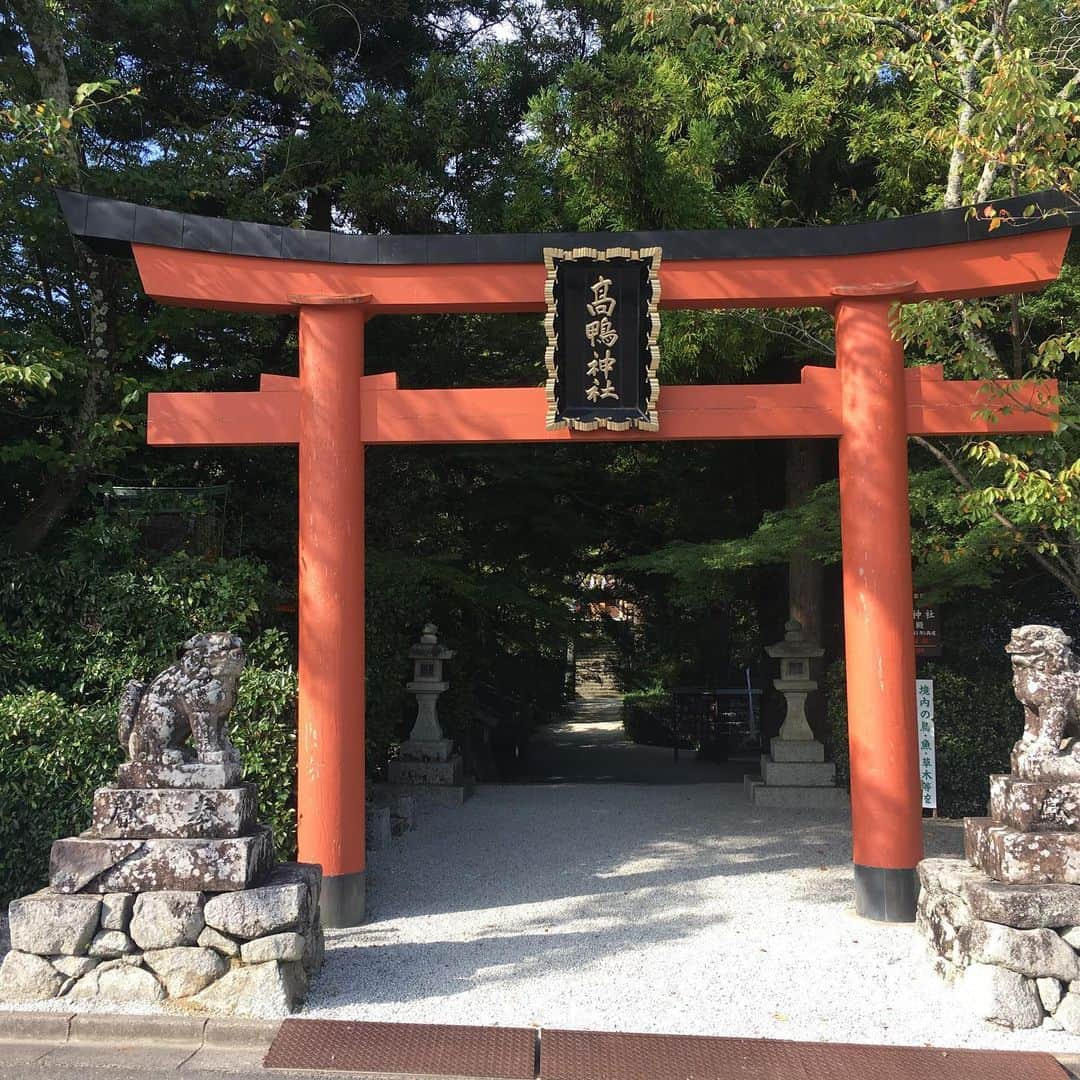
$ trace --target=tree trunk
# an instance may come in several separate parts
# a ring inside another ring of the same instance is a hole
[[[824,569],[821,564],[809,557],[803,549],[797,549],[790,555],[788,576],[789,616],[802,624],[807,639],[821,645],[823,638]],[[787,440],[785,459],[786,498],[788,506],[796,506],[803,502],[821,481],[822,465],[821,447],[817,440]],[[816,738],[825,741],[827,724],[824,696],[820,691],[809,695],[806,704],[806,716]],[[811,660],[810,665],[811,676],[821,682],[824,672],[823,661]],[[825,656],[824,665],[831,659]]]
[[[14,551],[22,553],[34,552],[42,546],[51,532],[64,517],[88,480],[88,473],[84,470],[69,470],[52,477],[34,499],[28,510],[15,525],[9,537],[10,545]]]
[[[801,623],[808,639],[820,643],[822,639],[823,567],[807,555],[803,549],[799,549],[793,552],[789,560],[789,616]],[[796,506],[802,503],[821,481],[821,458],[820,447],[816,440],[789,440],[786,444],[786,493],[788,506]]]
[[[320,187],[310,193],[308,200],[308,225],[310,229],[327,232],[332,231],[332,193],[328,188]]]
[[[106,389],[108,362],[115,349],[115,276],[108,262],[83,244],[76,241],[76,255],[79,272],[89,288],[89,339],[86,343],[87,362],[81,402],[66,439],[66,448],[76,461],[81,458],[100,413],[101,399]],[[13,6],[33,51],[35,74],[42,96],[66,106],[71,103],[70,87],[65,60],[62,27],[56,16],[42,0],[13,0]],[[10,533],[11,545],[18,551],[33,551],[40,547],[80,495],[91,473],[85,465],[75,465],[51,478]],[[70,135],[61,144],[58,180],[81,191],[79,149]]]

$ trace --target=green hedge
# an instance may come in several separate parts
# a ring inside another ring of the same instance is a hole
[[[626,694],[623,699],[622,714],[622,725],[627,737],[633,742],[646,745],[673,746],[670,697],[662,691],[635,691]]]
[[[46,882],[49,849],[54,838],[78,832],[89,825],[89,807],[94,788],[108,781],[120,759],[115,711],[105,706],[77,707],[53,693],[33,690],[0,697],[0,898],[6,900],[40,887]]]
[[[939,660],[921,666],[919,676],[934,679],[936,751],[939,813],[945,817],[980,816],[987,814],[990,773],[1008,772],[1010,750],[1023,731],[1023,711],[1015,699],[1008,670],[997,666],[975,674],[957,672]],[[843,660],[832,664],[824,681],[832,738],[831,752],[836,763],[838,779],[847,786],[850,780]]]
[[[297,677],[291,658],[289,641],[281,631],[270,629],[249,645],[249,660],[241,679],[239,696],[229,722],[230,736],[240,753],[244,766],[244,778],[257,785],[259,797],[259,819],[271,827],[278,859],[291,860],[296,856],[296,711]]]
[[[92,706],[72,704],[53,692],[32,690],[0,696],[0,903],[39,888],[46,883],[49,852],[53,839],[78,833],[90,825],[90,807],[94,789],[110,782],[123,756],[117,735],[117,707],[109,701]],[[242,676],[240,694],[229,729],[245,763],[245,777],[259,784],[260,818],[272,827],[278,856],[287,859],[295,854],[295,676],[282,654],[285,639],[274,631],[255,641],[250,650],[252,660]]]
[[[89,824],[92,791],[110,779],[121,754],[116,732],[117,701],[128,679],[148,679],[174,661],[178,645],[198,631],[229,630],[242,635],[250,655],[229,729],[244,761],[245,775],[259,786],[261,819],[272,827],[279,858],[295,854],[296,669],[288,599],[263,563],[251,558],[206,559],[181,551],[164,554],[147,551],[136,526],[103,514],[39,555],[0,558],[0,902],[38,887],[44,881],[52,839],[80,832]],[[557,709],[563,680],[558,637],[538,628],[544,609],[511,602],[484,578],[468,578],[437,560],[373,555],[368,566],[366,665],[368,776],[380,778],[390,749],[409,730],[416,703],[403,687],[411,674],[407,653],[428,618],[453,629],[444,635],[457,653],[451,669],[451,689],[440,702],[440,716],[463,747],[479,740],[472,683],[515,687],[515,700],[532,723]],[[491,633],[494,624],[518,631],[516,640]]]
[[[179,644],[198,631],[225,629],[241,634],[250,655],[229,729],[243,759],[246,776],[259,785],[261,819],[272,827],[279,856],[290,857],[295,851],[295,719],[296,675],[291,643],[283,628],[274,625],[278,596],[265,567],[252,559],[200,559],[182,552],[156,556],[143,551],[137,531],[113,520],[101,519],[73,532],[63,547],[43,555],[0,560],[0,775],[0,902],[32,890],[45,882],[50,845],[55,838],[78,833],[89,825],[92,791],[111,779],[122,754],[117,735],[117,705],[120,689],[129,678],[148,679],[174,661]]]

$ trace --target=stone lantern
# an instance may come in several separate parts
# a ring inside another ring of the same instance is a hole
[[[823,648],[807,640],[801,624],[794,619],[785,624],[784,640],[766,648],[765,653],[780,661],[780,677],[773,681],[773,686],[784,695],[786,708],[785,718],[778,735],[770,741],[770,753],[761,755],[761,776],[745,776],[744,785],[753,804],[798,808],[838,808],[846,805],[846,793],[835,786],[835,764],[825,762],[824,745],[815,739],[806,717],[805,705],[808,694],[817,689],[817,682],[810,677],[810,661],[823,656]]]
[[[780,659],[780,678],[773,681],[774,687],[785,695],[786,716],[778,735],[772,742],[814,742],[814,736],[806,718],[805,704],[808,694],[817,688],[817,681],[810,679],[810,660],[820,658],[825,650],[807,641],[800,623],[796,620],[789,620],[785,625],[785,636],[783,641],[767,647],[765,651],[769,657]],[[815,746],[821,748],[821,755],[808,758],[804,756],[791,757],[785,756],[790,749],[809,751],[806,746],[799,748],[780,747],[781,756],[775,760],[823,761],[823,745],[815,742]]]
[[[405,687],[417,698],[417,714],[409,739],[400,746],[398,758],[389,763],[389,779],[396,784],[453,786],[462,784],[462,757],[453,752],[453,742],[442,732],[437,713],[437,699],[450,685],[443,677],[443,663],[455,657],[455,652],[438,643],[437,628],[430,622],[424,626],[419,642],[410,649],[408,655],[413,662],[413,678]]]

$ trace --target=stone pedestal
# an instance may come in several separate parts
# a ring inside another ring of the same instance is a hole
[[[409,747],[415,752],[416,742],[403,744],[400,756],[388,764],[388,780],[397,794],[403,796],[410,796],[447,805],[459,805],[472,795],[472,781],[464,775],[463,760],[460,754],[450,753],[444,759],[428,756],[423,746],[417,756],[405,756]]]
[[[445,738],[421,739],[416,737],[414,728],[414,733],[412,737],[401,745],[399,749],[399,757],[403,760],[418,762],[447,762],[454,757],[452,740]]]
[[[400,746],[398,758],[390,762],[388,768],[388,779],[394,785],[420,786],[462,787],[464,783],[463,762],[461,755],[453,752],[452,740],[445,738],[420,739],[415,737],[415,727],[414,736]]]
[[[995,880],[1009,883],[1024,884],[1062,883],[1080,884],[1080,834],[1071,832],[1025,832],[997,822],[992,818],[965,818],[965,857]]]
[[[1056,628],[1034,625],[1014,630],[1006,650],[1013,658],[1013,688],[1025,711],[1025,731],[1011,753],[1012,773],[990,777],[990,817],[965,819],[965,859],[927,859],[918,866],[922,886],[917,923],[930,945],[939,973],[963,984],[965,1004],[981,1017],[1009,1027],[1045,1027],[1080,1034],[1080,836],[1080,756],[1075,742],[1080,668],[1068,637]]]
[[[835,785],[835,764],[824,761],[824,745],[816,740],[788,739],[777,737],[770,741],[770,753],[761,757],[761,778],[746,778],[744,782],[749,798],[755,805],[815,809],[843,809],[847,804],[847,793]]]
[[[203,672],[178,664],[149,685],[131,683],[120,706],[139,757],[120,766],[114,784],[95,791],[91,827],[82,834],[53,842],[47,888],[11,903],[9,910],[11,949],[0,966],[0,1001],[60,999],[151,1003],[175,1000],[194,1011],[266,1017],[286,1015],[296,1009],[322,960],[321,867],[302,864],[274,865],[271,831],[256,821],[257,794],[253,785],[240,782],[241,767],[223,729],[204,735],[204,762],[179,741],[187,731],[175,718],[176,698],[186,694],[234,700],[239,640],[229,635],[200,635],[184,648],[207,650],[206,666],[216,664],[218,645],[228,649],[234,664],[211,673],[233,681],[219,692],[203,690]],[[154,702],[149,714],[138,712],[144,695]]]
[[[82,835],[102,838],[159,837],[238,837],[249,833],[254,825],[257,805],[256,789],[250,784],[240,784],[236,787],[204,789],[182,788],[100,788],[94,794],[91,828]]]
[[[990,813],[992,818],[1004,825],[1027,832],[1075,831],[1080,829],[1080,782],[1065,782],[1025,781],[1010,775],[998,775],[990,777]]]
[[[418,761],[400,758],[389,763],[388,770],[389,781],[396,785],[462,786],[464,780],[462,759],[460,755],[454,755],[445,761]]]
[[[57,998],[150,1004],[177,1000],[190,1010],[231,1015],[284,1016],[296,1009],[323,957],[323,935],[319,915],[321,868],[303,864],[279,864],[255,888],[214,895],[206,891],[163,889],[138,893],[62,894],[50,888],[12,902],[9,909],[11,948],[0,966],[0,1000],[13,1003]]]
[[[773,685],[785,695],[786,715],[778,736],[770,740],[770,753],[762,755],[760,776],[744,776],[744,791],[754,805],[809,809],[842,809],[848,805],[847,793],[835,786],[835,764],[825,762],[824,745],[814,738],[805,713],[806,698],[817,686],[816,681],[809,678],[809,661],[822,655],[824,650],[806,641],[799,623],[792,619],[785,626],[785,641],[766,648],[766,653],[781,660],[781,676]]]
[[[835,764],[824,760],[824,745],[817,740],[788,740],[777,737],[770,741],[770,753],[761,755],[761,775],[744,777],[744,788],[750,801],[756,805],[789,808],[824,809],[844,809],[848,804],[847,792],[835,786]]]
[[[203,838],[99,839],[85,836],[66,838],[54,842],[50,857],[49,884],[59,892],[137,892],[172,889],[218,892],[248,888],[258,882],[272,866],[272,842],[268,828],[257,826],[251,836],[222,839]]]
[[[930,946],[939,975],[956,984],[961,1006],[994,1023],[1011,1028],[1043,1027],[1080,1033],[1080,884],[1004,884],[960,859],[926,859],[918,866],[921,888],[916,924]]]
[[[1077,814],[1080,781],[1030,780],[1013,774],[991,776],[990,817],[964,819],[965,860],[928,858],[918,866],[921,886],[917,924],[930,945],[939,974],[959,985],[966,1006],[985,1019],[1011,1028],[1045,1027],[1080,1034],[1080,890],[1080,818]],[[1052,775],[1065,766],[1055,762],[1048,770]]]
[[[164,788],[223,789],[240,785],[241,767],[239,761],[227,761],[220,763],[201,763],[195,762],[171,763],[144,761],[123,762],[118,768],[115,786],[121,788]]]

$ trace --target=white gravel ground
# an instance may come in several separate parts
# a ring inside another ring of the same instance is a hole
[[[485,786],[462,808],[432,808],[418,828],[369,860],[369,923],[357,930],[329,932],[327,962],[305,1008],[305,1015],[328,1018],[563,1027],[854,1042],[1078,1051],[1080,1038],[1050,1031],[1009,1032],[967,1017],[954,993],[932,974],[927,952],[912,926],[873,924],[853,915],[848,815],[752,809],[736,784],[613,785]],[[961,840],[957,824],[943,823],[928,831],[928,853],[953,853]]]
[[[369,922],[353,931],[328,931],[326,965],[314,985],[303,1015],[328,1018],[560,1027],[815,1040],[1080,1052],[1080,1037],[1049,1031],[1010,1032],[970,1018],[953,991],[932,974],[928,952],[912,926],[869,923],[853,915],[848,816],[751,808],[739,784],[712,781],[738,772],[688,761],[675,769],[667,752],[629,746],[613,725],[580,723],[559,745],[590,749],[598,757],[564,754],[561,763],[599,763],[599,782],[481,787],[463,807],[426,807],[415,830],[368,857]],[[957,822],[927,822],[927,854],[960,854],[961,832]],[[54,1011],[120,1011],[120,1005],[58,1001],[31,1007]],[[660,784],[621,783],[647,765]],[[156,1006],[130,1006],[129,1012],[163,1012]],[[6,947],[5,918],[0,921],[0,944]]]

